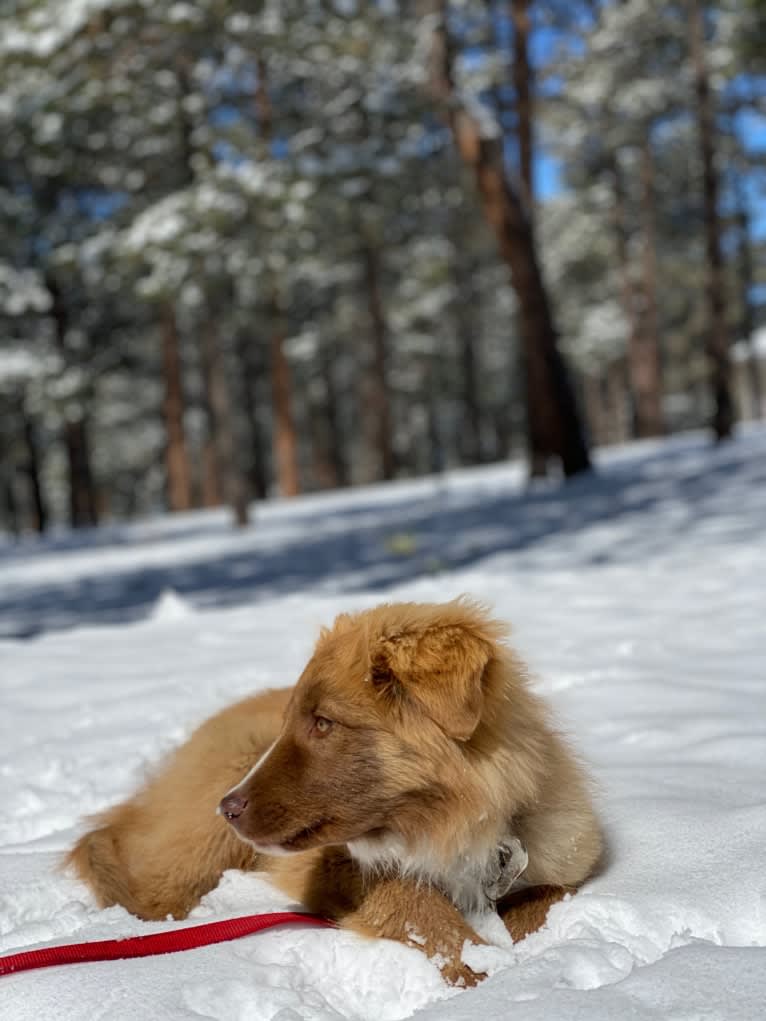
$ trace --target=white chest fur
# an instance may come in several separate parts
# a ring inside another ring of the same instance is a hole
[[[516,886],[523,885],[522,875],[528,864],[528,855],[518,838],[509,834],[497,844],[479,851],[458,853],[448,862],[444,862],[425,845],[407,848],[394,834],[378,838],[361,838],[352,842],[348,846],[353,858],[366,870],[373,872],[389,872],[409,878],[420,884],[434,886],[443,891],[462,912],[469,912],[492,905]]]

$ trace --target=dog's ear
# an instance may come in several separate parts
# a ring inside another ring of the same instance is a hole
[[[465,742],[471,737],[479,723],[483,704],[482,678],[492,650],[489,643],[476,635],[466,626],[451,624],[443,626],[433,626],[379,639],[371,652],[370,679],[380,694],[393,705],[402,706],[415,703],[452,738]]]

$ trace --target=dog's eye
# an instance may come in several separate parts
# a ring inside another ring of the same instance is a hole
[[[314,721],[314,729],[318,735],[325,735],[330,731],[333,725],[333,721],[321,716],[315,716]]]

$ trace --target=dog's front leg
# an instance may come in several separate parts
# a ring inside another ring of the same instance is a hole
[[[575,893],[575,888],[555,885],[539,885],[516,891],[503,898],[497,905],[497,909],[515,943],[539,929],[545,924],[550,907],[568,895]]]
[[[365,936],[393,939],[419,949],[436,962],[444,977],[451,985],[472,986],[485,977],[485,973],[474,972],[462,959],[464,943],[481,944],[485,943],[469,925],[451,902],[438,890],[405,879],[380,877],[370,880],[357,907],[339,919],[341,925]]]

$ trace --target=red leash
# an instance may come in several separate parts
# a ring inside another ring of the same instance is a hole
[[[251,915],[140,936],[48,947],[16,953],[0,958],[0,976],[27,970],[66,964],[142,957],[177,952],[235,939],[266,929],[288,923],[301,923],[324,927],[335,927],[335,923],[316,915],[291,912],[272,913]]]

